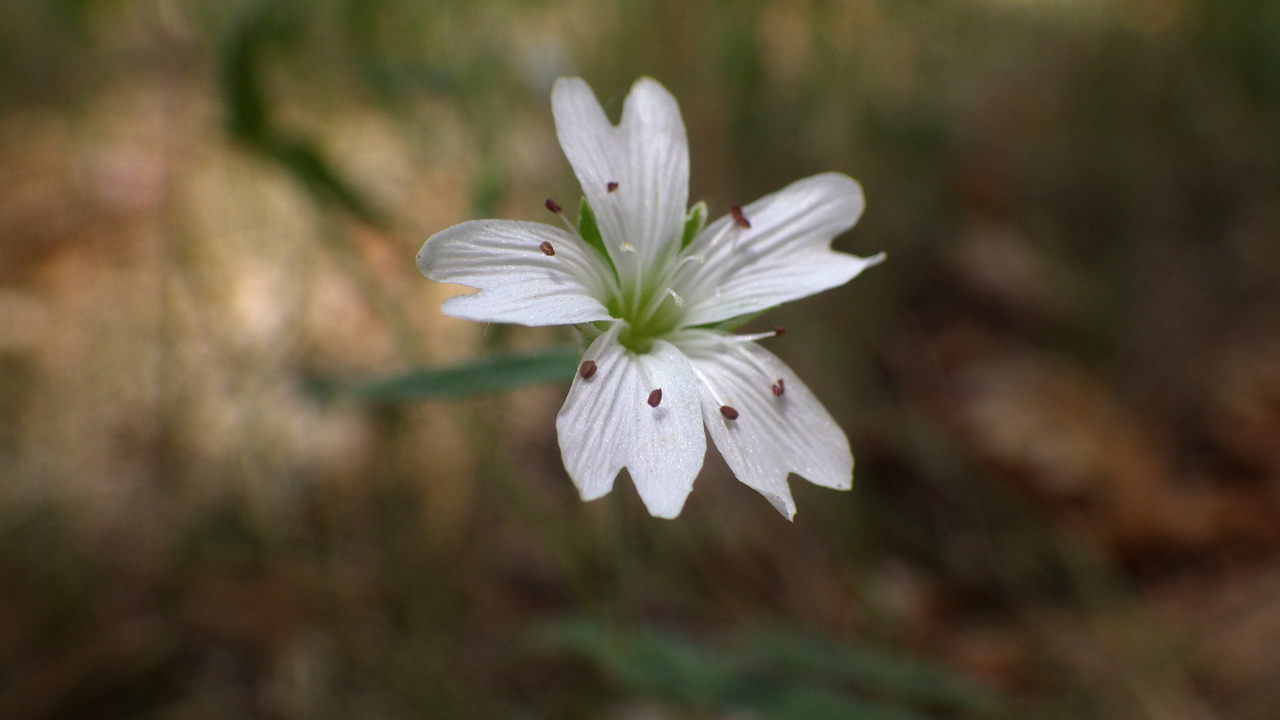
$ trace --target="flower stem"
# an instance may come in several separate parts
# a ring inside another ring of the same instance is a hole
[[[610,571],[606,573],[609,580],[605,589],[607,595],[603,604],[606,608],[610,638],[615,647],[628,643],[635,635],[638,627],[638,606],[636,574],[637,566],[637,539],[629,518],[626,494],[616,489],[609,496],[609,526],[608,530]]]

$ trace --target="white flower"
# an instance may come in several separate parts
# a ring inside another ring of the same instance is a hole
[[[553,87],[552,102],[558,137],[585,194],[577,227],[566,230],[534,222],[483,220],[463,223],[430,237],[416,258],[421,272],[434,281],[467,285],[480,292],[450,298],[441,306],[444,313],[465,319],[536,326],[574,324],[592,340],[556,422],[565,467],[586,501],[606,495],[625,466],[650,514],[671,519],[680,513],[705,456],[704,425],[734,474],[791,519],[796,509],[786,479],[791,471],[816,484],[841,490],[851,487],[853,460],[846,436],[809,390],[782,361],[754,342],[781,332],[736,336],[718,328],[786,302],[844,284],[884,256],[862,258],[830,250],[831,239],[853,226],[865,206],[859,184],[843,174],[827,173],[800,180],[704,227],[706,208],[701,202],[686,214],[689,166],[685,128],[675,99],[659,82],[643,77],[632,86],[618,126],[611,124],[587,84],[579,78],[560,78]]]

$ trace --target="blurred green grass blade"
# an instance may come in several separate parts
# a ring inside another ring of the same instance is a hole
[[[934,711],[954,713],[986,712],[996,707],[987,696],[931,666],[796,634],[758,631],[741,635],[731,647],[713,648],[677,634],[651,630],[625,636],[613,634],[599,622],[581,617],[539,624],[532,637],[534,648],[545,653],[575,656],[588,662],[627,692],[691,708],[749,711],[752,717],[779,720],[932,720]]]
[[[257,41],[249,20],[242,19],[237,28],[227,41],[223,51],[221,85],[224,106],[227,113],[227,129],[235,137],[246,140],[260,138],[265,134],[267,123],[267,110],[256,72],[257,60]]]
[[[614,673],[623,684],[647,694],[693,706],[710,707],[722,705],[729,689],[735,683],[735,668],[721,657],[687,639],[669,634],[645,634],[634,641],[626,651],[615,658]]]
[[[364,222],[379,227],[385,227],[387,223],[384,216],[334,169],[323,157],[314,145],[304,140],[272,137],[262,140],[254,145],[263,154],[275,160],[292,174],[312,195],[319,202],[338,206]]]
[[[222,50],[220,83],[228,133],[247,148],[280,165],[322,205],[339,207],[365,223],[379,227],[388,226],[385,216],[327,161],[316,143],[280,127],[273,121],[271,98],[263,86],[264,52],[269,44],[279,39],[287,22],[280,3],[265,1],[248,7],[236,23]]]
[[[572,347],[560,347],[533,353],[516,353],[492,355],[469,363],[443,369],[419,370],[398,376],[351,387],[348,392],[366,399],[388,402],[406,402],[426,398],[455,398],[542,383],[571,381],[580,357],[580,351]]]
[[[805,688],[797,688],[783,692],[772,702],[747,705],[749,709],[769,720],[934,720],[934,716],[918,712],[901,706],[852,698],[824,690]]]
[[[977,713],[998,711],[1003,705],[998,695],[974,685],[930,664],[884,653],[868,647],[841,644],[798,633],[773,630],[756,630],[741,635],[742,646],[747,649],[755,664],[775,675],[844,684],[879,697],[890,698],[914,705]]]
[[[614,635],[600,623],[586,618],[571,618],[542,624],[535,629],[532,639],[536,648],[548,653],[574,655],[588,661],[628,691],[690,706],[713,707],[722,705],[736,683],[736,669],[721,656],[683,637],[668,633],[650,631],[623,637]]]

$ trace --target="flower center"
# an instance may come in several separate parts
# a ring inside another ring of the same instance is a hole
[[[648,353],[654,341],[682,327],[684,312],[684,299],[668,284],[671,279],[669,272],[652,273],[653,281],[648,281],[642,276],[638,292],[624,284],[617,295],[611,298],[608,307],[611,314],[625,321],[628,325],[619,335],[619,342],[635,353]]]
[[[646,264],[635,245],[623,238],[606,238],[602,236],[589,203],[584,196],[579,204],[579,216],[576,224],[570,222],[558,204],[549,199],[546,204],[547,209],[559,215],[567,227],[600,255],[612,270],[616,283],[606,290],[605,306],[611,315],[626,322],[618,337],[620,343],[633,352],[648,353],[654,341],[683,327],[685,300],[676,289],[681,271],[689,262],[706,263],[706,257],[688,252],[690,244],[705,225],[707,212],[705,203],[699,203],[688,211],[679,238],[674,238],[666,253]],[[618,183],[610,181],[606,190],[611,193],[617,189]]]

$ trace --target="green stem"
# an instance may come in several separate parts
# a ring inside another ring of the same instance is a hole
[[[637,546],[634,530],[628,520],[626,494],[616,486],[609,496],[609,526],[606,531],[609,542],[607,561],[612,561],[605,589],[604,606],[608,615],[608,625],[615,648],[630,641],[636,634],[639,623],[638,613]]]

